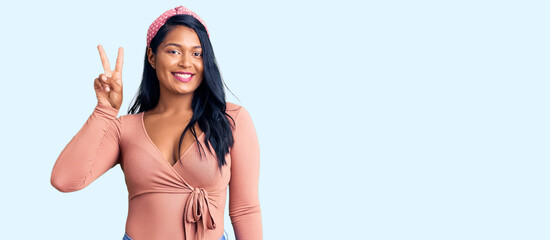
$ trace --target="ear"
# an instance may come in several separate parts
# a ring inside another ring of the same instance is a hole
[[[154,70],[155,68],[155,57],[151,48],[148,48],[147,51],[147,55],[148,61]]]

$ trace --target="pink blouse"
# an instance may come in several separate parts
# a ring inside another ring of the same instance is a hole
[[[224,233],[224,211],[228,185],[230,194],[229,203],[229,214],[237,240],[262,239],[262,225],[258,191],[260,153],[257,135],[250,115],[245,108],[233,103],[227,102],[227,112],[235,121],[236,127],[233,131],[235,142],[226,158],[227,165],[223,166],[220,174],[215,152],[210,153],[204,143],[204,131],[198,138],[207,156],[204,160],[200,158],[199,151],[195,141],[184,153],[180,160],[173,167],[166,161],[145,130],[143,119],[144,112],[117,117],[118,110],[109,106],[98,103],[93,112],[84,125],[65,147],[56,161],[51,174],[51,184],[61,192],[70,192],[82,189],[88,185],[108,170],[119,164],[124,173],[129,196],[129,207],[125,231],[134,240],[152,240],[183,239],[190,240],[207,239],[218,240]]]

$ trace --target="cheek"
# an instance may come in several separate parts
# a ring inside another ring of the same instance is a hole
[[[157,64],[158,64],[164,68],[168,68],[173,65],[176,64],[177,64],[177,60],[167,57],[162,57],[157,60]]]
[[[197,85],[201,85],[204,80],[204,73],[202,69],[199,70],[197,67],[199,78],[197,82]]]
[[[199,73],[200,71],[201,76],[204,72],[204,67],[201,61],[199,64],[196,64],[196,68]]]

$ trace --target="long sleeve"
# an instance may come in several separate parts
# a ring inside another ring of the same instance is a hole
[[[73,192],[84,188],[108,170],[113,167],[118,163],[119,152],[120,128],[120,118],[116,118],[118,110],[109,106],[98,103],[89,117],[83,126],[64,148],[57,159],[53,167],[51,175],[51,185],[61,192]]]
[[[259,240],[263,238],[261,212],[258,193],[260,158],[259,144],[257,134],[251,117],[249,113],[242,105],[236,117],[236,126],[234,134],[235,142],[230,152],[231,156],[231,179],[229,183],[229,213],[235,234],[237,240]]]

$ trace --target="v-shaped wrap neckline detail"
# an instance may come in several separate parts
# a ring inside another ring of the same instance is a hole
[[[145,112],[141,112],[141,116],[140,119],[142,128],[145,138],[147,138],[151,146],[156,149],[160,159],[181,181],[190,193],[185,206],[184,212],[185,223],[196,225],[197,231],[197,239],[202,239],[206,228],[211,229],[215,229],[216,225],[210,211],[210,203],[208,197],[208,192],[202,188],[196,188],[188,184],[174,168],[174,167],[169,164],[160,151],[149,136],[145,127],[144,118]],[[182,158],[197,144],[195,140],[192,145],[188,147],[178,161],[181,162]],[[185,232],[188,237],[191,233],[190,226],[185,226]],[[200,140],[204,136],[204,132],[202,132],[196,140]],[[174,163],[178,165],[178,162]]]
[[[140,117],[142,129],[145,136],[153,147],[154,147],[159,154],[161,159],[173,169],[173,166],[168,163],[167,159],[165,159],[160,150],[152,140],[147,132],[146,127],[145,129],[144,116],[145,112],[141,112],[141,117]],[[174,165],[178,163],[190,150],[191,149],[197,144],[195,140],[184,152],[179,158],[178,161]],[[200,138],[204,135],[204,132],[202,132],[197,138],[200,142]]]

